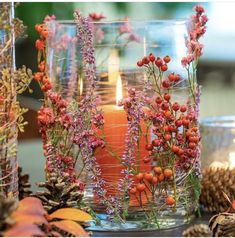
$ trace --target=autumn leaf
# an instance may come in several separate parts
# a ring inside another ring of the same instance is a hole
[[[57,227],[58,228],[73,235],[77,237],[89,237],[88,233],[82,228],[82,226],[75,222],[70,220],[63,220],[61,221],[51,222],[50,224]]]
[[[45,209],[43,207],[41,200],[37,198],[33,197],[26,197],[20,201],[19,206],[17,210],[19,213],[36,214],[41,215],[45,215],[46,213]]]
[[[12,217],[17,223],[26,224],[26,223],[31,224],[42,224],[42,223],[46,224],[48,223],[45,217],[46,213],[47,214],[43,207],[41,202],[39,199],[32,197],[29,197],[25,198],[19,202],[19,206],[17,210],[12,213]]]
[[[92,220],[92,217],[87,213],[81,210],[74,208],[62,208],[57,210],[48,216],[53,219],[55,218],[60,219],[71,220],[79,222],[86,222]]]
[[[47,235],[39,229],[37,225],[31,224],[17,224],[10,229],[4,233],[4,236],[9,237],[25,237],[40,236],[44,237]]]

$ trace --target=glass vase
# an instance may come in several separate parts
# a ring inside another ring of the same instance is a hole
[[[95,130],[95,135],[103,142],[102,146],[95,150],[93,159],[97,162],[98,174],[89,175],[94,168],[87,166],[82,156],[78,156],[76,162],[77,175],[86,185],[84,200],[94,212],[96,218],[88,229],[109,231],[148,230],[163,229],[178,226],[190,221],[198,206],[200,175],[200,156],[198,122],[198,110],[199,92],[196,100],[192,96],[192,91],[188,77],[189,72],[182,67],[181,60],[187,53],[186,40],[188,36],[187,23],[183,20],[155,21],[131,21],[126,20],[118,22],[93,22],[92,27],[96,60],[96,95],[99,100],[98,109],[103,115],[96,119],[101,125]],[[88,93],[86,79],[83,75],[81,47],[76,38],[76,25],[71,22],[60,22],[54,21],[48,24],[49,32],[49,37],[47,41],[47,71],[52,84],[52,88],[68,101],[76,99],[78,101]],[[152,57],[153,61],[147,62],[145,67],[136,62]],[[190,145],[186,135],[187,131],[192,133],[194,140]],[[151,69],[157,72],[146,71],[147,65],[151,64]],[[156,60],[161,60],[162,65],[157,66]],[[174,82],[169,78],[174,76]]]
[[[202,120],[200,124],[201,130],[203,136],[202,143],[202,168],[210,168],[208,167],[220,168],[220,167],[233,169],[235,166],[235,116],[221,116],[217,117],[206,118]]]
[[[16,120],[14,112],[17,106],[16,103],[16,94],[15,85],[13,77],[13,73],[15,68],[14,43],[14,33],[13,22],[12,20],[14,16],[14,3],[0,3],[1,24],[0,25],[0,87],[1,91],[0,98],[0,194],[6,197],[18,197],[18,174],[17,151],[17,137],[18,133]]]

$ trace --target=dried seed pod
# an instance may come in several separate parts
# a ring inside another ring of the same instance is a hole
[[[19,200],[20,200],[31,195],[32,193],[32,191],[30,189],[31,186],[29,182],[29,175],[27,174],[23,174],[22,176],[22,168],[20,167],[18,167],[18,182],[19,196]]]
[[[183,237],[211,237],[212,234],[208,226],[209,225],[203,224],[199,224],[191,226],[185,230],[182,234]]]
[[[233,198],[234,196],[235,198],[235,169],[216,168],[208,168],[203,171],[203,176],[201,184],[202,186],[201,191],[200,202],[203,206],[206,211],[215,212],[223,212],[227,210],[230,205],[226,199],[223,195],[223,191],[229,197]]]
[[[45,189],[44,191],[37,191],[35,195],[35,196],[42,200],[43,205],[46,210],[50,213],[60,208],[71,207],[73,207],[78,206],[82,198],[83,194],[81,190],[80,185],[76,183],[72,183],[68,182],[68,176],[66,176],[62,177],[54,173],[52,173],[47,179],[45,182],[42,182],[38,183],[38,186]]]
[[[4,198],[1,194],[0,197],[0,232],[5,230],[7,228],[15,223],[13,219],[10,217],[13,211],[15,211],[18,206],[18,202],[15,199],[11,198]]]
[[[235,235],[235,214],[233,213],[221,213],[212,217],[209,222],[209,228],[211,229],[213,237],[234,237]]]

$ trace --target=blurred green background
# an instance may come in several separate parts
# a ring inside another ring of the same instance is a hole
[[[202,108],[201,116],[203,117],[230,114],[235,114],[235,99],[234,95],[235,81],[235,49],[234,45],[235,35],[235,18],[234,14],[235,8],[235,2],[176,2],[83,2],[48,2],[42,3],[38,2],[28,3],[24,2],[16,10],[16,16],[23,20],[28,29],[27,30],[28,38],[21,40],[17,43],[17,65],[19,66],[23,64],[29,67],[36,72],[36,51],[34,47],[34,43],[37,37],[37,33],[34,29],[34,25],[42,22],[45,16],[54,14],[59,19],[73,19],[73,10],[79,8],[84,15],[93,12],[102,13],[106,16],[108,20],[113,20],[122,19],[126,16],[133,20],[161,19],[178,18],[186,18],[191,15],[193,6],[197,4],[202,4],[205,8],[209,18],[207,33],[202,41],[205,45],[204,54],[201,59],[198,71],[198,80],[203,85]],[[34,97],[41,98],[40,90],[37,85],[33,85],[34,93]]]
[[[208,30],[202,41],[205,46],[204,54],[200,61],[198,69],[198,81],[203,87],[203,91],[201,101],[201,119],[209,116],[230,115],[235,115],[235,23],[235,2],[211,2],[207,3],[203,2],[202,4],[205,8],[209,18],[208,26]],[[192,15],[192,7],[198,3],[192,2],[151,2],[147,3],[143,2],[120,2],[75,2],[61,2],[45,3],[36,2],[32,3],[21,3],[16,12],[16,16],[23,20],[25,25],[28,27],[27,31],[28,37],[17,42],[16,55],[17,65],[19,66],[24,64],[36,72],[37,68],[37,52],[34,46],[37,34],[34,29],[34,25],[42,22],[45,16],[54,14],[59,19],[73,19],[73,11],[78,8],[81,10],[84,15],[93,12],[102,13],[106,16],[108,20],[115,20],[122,19],[126,16],[133,20],[161,19],[178,18],[186,18]],[[21,96],[20,100],[23,106],[30,108],[30,110],[26,115],[26,119],[29,123],[24,134],[20,134],[19,153],[20,164],[24,166],[24,171],[29,172],[32,184],[43,179],[43,170],[44,162],[41,143],[39,137],[36,119],[36,112],[41,104],[38,99],[42,97],[40,90],[36,84],[31,84],[35,94]]]

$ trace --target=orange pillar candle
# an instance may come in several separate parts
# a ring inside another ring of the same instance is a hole
[[[100,165],[102,173],[102,178],[106,181],[106,185],[107,195],[115,195],[119,192],[118,189],[118,184],[125,175],[121,173],[124,167],[121,163],[121,159],[123,154],[125,150],[125,141],[127,130],[128,124],[127,117],[126,113],[123,108],[115,105],[106,105],[102,107],[104,114],[104,122],[103,134],[102,136],[105,141],[105,147],[97,152],[96,155],[97,160]],[[151,164],[144,164],[144,157],[148,155],[148,153],[145,148],[146,141],[144,135],[141,138],[139,151],[136,151],[136,164],[135,168],[139,166],[139,172],[149,172],[151,169]],[[118,89],[121,88],[121,80],[119,75],[117,82],[116,100],[117,102],[121,99],[122,95]],[[137,205],[135,197],[131,197],[130,205]],[[141,125],[143,133],[144,134],[146,129],[144,125]],[[143,197],[143,201],[147,200],[144,194]],[[140,153],[140,156],[137,154]]]

